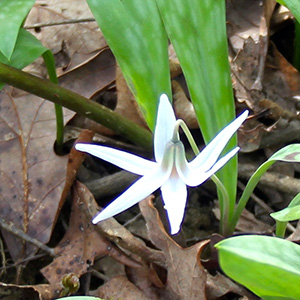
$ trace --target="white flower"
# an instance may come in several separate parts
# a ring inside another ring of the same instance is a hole
[[[245,112],[226,127],[206,146],[202,152],[189,162],[186,160],[184,147],[178,136],[178,128],[175,126],[176,120],[172,107],[167,97],[164,93],[160,98],[154,137],[154,149],[155,161],[151,161],[135,155],[109,147],[87,144],[76,144],[75,148],[80,151],[86,152],[120,167],[128,171],[142,176],[123,193],[99,213],[92,221],[94,224],[120,213],[134,205],[145,198],[159,188],[161,188],[162,197],[169,220],[172,234],[178,233],[183,219],[187,196],[187,186],[195,187],[201,184],[216,172],[231,158],[238,152],[239,148],[237,147],[218,160],[221,153],[232,136],[248,116],[248,111]]]

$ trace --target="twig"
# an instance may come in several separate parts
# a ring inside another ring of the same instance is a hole
[[[1,218],[0,219],[0,226],[7,231],[15,235],[25,241],[34,245],[38,248],[44,251],[50,255],[50,256],[55,257],[56,255],[54,249],[51,248],[45,245],[34,238],[31,237],[27,234],[21,230],[16,227],[12,222],[8,222]]]
[[[33,29],[45,27],[55,26],[64,25],[73,24],[82,23],[91,22],[95,22],[95,19],[93,18],[85,18],[81,19],[74,19],[66,20],[58,22],[42,23],[38,23],[33,25],[25,26],[24,25],[24,29]]]
[[[152,150],[152,134],[147,130],[141,127],[119,114],[93,101],[51,82],[37,77],[7,65],[0,63],[0,81],[55,103],[72,110],[84,116],[101,124],[126,138],[136,144],[151,152]]]

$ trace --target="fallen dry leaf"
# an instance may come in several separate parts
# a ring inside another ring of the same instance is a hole
[[[115,111],[131,120],[137,124],[143,127],[148,128],[148,127],[145,120],[141,110],[138,105],[134,97],[127,84],[119,66],[117,64],[116,75],[117,100],[117,105],[115,109]]]
[[[72,68],[85,61],[94,55],[95,51],[99,50],[106,46],[106,42],[101,33],[96,22],[91,22],[75,23],[71,24],[66,24],[53,26],[39,27],[30,30],[42,43],[46,47],[52,50],[56,57],[56,62],[59,66]],[[26,20],[25,26],[33,26],[39,24],[58,23],[73,20],[75,21],[79,19],[94,18],[85,0],[66,0],[62,1],[58,0],[37,0],[34,6],[30,12]]]
[[[84,161],[85,155],[84,153],[77,151],[73,146],[69,154],[68,159],[65,184],[62,194],[62,199],[65,199],[70,190],[72,185],[76,178],[77,172],[83,161]],[[76,143],[78,142],[82,143],[88,143],[92,142],[93,137],[94,133],[88,130],[82,130],[79,135],[78,140],[77,138]]]
[[[91,223],[91,219],[87,218],[84,212],[87,209],[84,205],[84,201],[81,199],[92,197],[92,196],[82,183],[76,182],[76,183],[73,189],[73,202],[69,225],[66,233],[60,243],[55,249],[55,251],[58,256],[51,264],[41,270],[42,273],[50,283],[55,283],[60,282],[63,276],[70,273],[74,273],[79,279],[82,274],[86,273],[89,267],[93,265],[95,258],[108,255],[123,264],[136,268],[140,266],[138,263],[128,257],[120,250],[96,231],[96,227]]]
[[[106,48],[95,55],[90,59],[86,61],[66,72],[60,76],[59,81],[60,85],[87,98],[89,98],[96,93],[110,85],[114,82],[116,76],[116,72],[115,70],[116,66],[115,59],[110,49]]]
[[[62,289],[62,287],[60,283],[52,284],[26,285],[20,285],[1,283],[0,281],[0,299],[11,299],[34,300],[47,300],[56,299],[59,295]]]
[[[121,249],[125,249],[130,252],[141,258],[147,262],[156,264],[162,267],[165,267],[165,261],[164,254],[159,250],[154,249],[147,247],[143,241],[135,236],[123,226],[118,223],[113,217],[98,223],[96,227],[100,234],[105,236],[109,240],[118,245]],[[91,197],[82,197],[82,201],[84,202],[85,212],[88,218],[88,219],[92,219],[100,210],[93,196],[90,193]],[[83,187],[82,187],[84,189],[88,189]]]
[[[15,226],[42,243],[48,243],[56,220],[66,173],[66,165],[67,157],[57,156],[54,152],[53,147],[56,136],[56,124],[54,107],[52,103],[31,95],[23,93],[19,96],[17,90],[8,87],[0,92],[0,106],[1,112],[0,127],[1,139],[0,150],[1,154],[0,165],[1,197],[0,205],[1,217],[7,222],[12,222]],[[3,236],[12,258],[16,261],[33,254],[37,249],[33,246],[28,244],[2,229]],[[74,114],[70,111],[64,110],[66,119]]]
[[[183,248],[176,243],[166,232],[162,224],[157,211],[153,205],[152,200],[149,196],[148,198],[140,202],[139,205],[142,213],[146,221],[147,228],[149,237],[154,245],[164,252],[167,268],[167,279],[166,284],[162,292],[163,299],[195,300],[205,300],[206,272],[200,262],[200,254],[203,248],[209,241],[202,241],[188,248]]]
[[[151,300],[153,299],[147,297],[143,292],[136,287],[124,276],[117,276],[109,281],[103,285],[96,291],[95,296],[106,299],[114,299],[131,300],[135,299],[142,300]]]
[[[209,300],[213,300],[220,299],[220,297],[224,296],[229,293],[234,293],[241,296],[247,297],[242,299],[256,300],[260,299],[254,295],[243,287],[232,281],[232,280],[225,276],[221,274],[217,273],[217,275],[213,276],[209,274],[208,273],[207,288],[207,297]]]

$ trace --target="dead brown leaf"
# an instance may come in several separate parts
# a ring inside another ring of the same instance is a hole
[[[70,190],[72,185],[75,180],[77,173],[78,170],[84,160],[85,156],[85,154],[76,150],[73,146],[69,154],[68,159],[65,185],[62,194],[62,199],[65,199],[67,195]],[[75,141],[78,142],[88,143],[92,141],[94,134],[94,133],[88,130],[82,130],[79,135],[78,139]]]
[[[46,47],[52,50],[55,55],[58,66],[72,68],[85,61],[94,55],[95,51],[99,50],[106,46],[106,42],[101,33],[96,22],[86,22],[84,23],[77,23],[52,26],[40,27],[30,30],[43,44]],[[66,0],[62,1],[58,0],[37,0],[34,6],[28,16],[25,26],[33,26],[37,24],[44,24],[89,18],[94,18],[85,0]]]
[[[67,157],[61,157],[56,155],[53,150],[56,134],[56,125],[54,108],[53,104],[37,97],[23,93],[19,95],[17,90],[10,88],[5,88],[0,94],[1,119],[0,123],[1,141],[0,147],[1,157],[0,162],[1,198],[0,205],[1,217],[7,222],[12,222],[15,226],[42,243],[47,243],[51,235],[56,219],[61,200],[61,193],[64,185]],[[15,236],[3,230],[2,232],[9,251],[15,261],[30,255],[36,251],[36,247],[26,243]],[[73,114],[69,111],[64,109],[66,118]]]
[[[99,233],[120,247],[127,250],[141,258],[147,262],[151,263],[155,263],[161,267],[165,267],[165,262],[164,255],[161,250],[156,250],[146,246],[144,242],[135,236],[123,226],[118,223],[113,217],[104,221],[98,223],[96,227]],[[84,211],[88,218],[88,219],[92,219],[100,210],[92,194],[89,194],[89,197],[83,197],[81,199],[84,203],[85,210]],[[82,189],[87,189],[86,187],[82,187]]]
[[[59,295],[62,289],[62,285],[60,283],[52,284],[29,285],[18,285],[12,284],[0,283],[0,298],[4,300],[7,299],[11,299],[34,300],[47,300],[56,299]]]
[[[148,198],[140,202],[139,206],[146,221],[149,238],[156,247],[162,250],[165,256],[168,274],[166,285],[163,292],[163,299],[200,300],[205,300],[206,298],[205,292],[206,278],[206,273],[200,262],[200,253],[208,241],[200,242],[188,248],[182,248],[167,234],[162,224],[157,211],[153,205],[152,200],[149,196]]]
[[[116,76],[116,72],[115,70],[116,66],[115,59],[110,49],[106,48],[95,55],[90,59],[86,61],[66,72],[59,78],[59,82],[62,86],[87,98],[89,98],[97,92],[103,89],[108,86],[114,82]]]
[[[92,197],[89,191],[81,183],[77,182],[74,187],[73,192],[73,202],[69,226],[65,235],[55,250],[58,256],[51,264],[41,270],[41,271],[50,283],[55,283],[60,282],[63,276],[69,273],[74,273],[79,279],[82,274],[86,273],[89,267],[92,266],[95,258],[108,255],[120,262],[136,268],[140,266],[138,263],[128,257],[106,239],[97,232],[96,228],[86,216],[84,212],[86,208],[82,199],[88,197]]]
[[[138,105],[134,97],[127,84],[119,66],[117,64],[116,75],[117,100],[117,107],[116,105],[115,111],[133,121],[137,124],[143,127],[148,128],[148,127],[145,120],[141,110]]]
[[[207,288],[207,298],[210,300],[215,300],[229,293],[234,293],[241,296],[246,296],[243,299],[255,300],[260,299],[254,295],[243,287],[232,281],[232,280],[225,276],[221,274],[217,273],[217,275],[213,276],[209,274],[208,273]]]
[[[142,300],[149,300],[152,298],[149,298],[140,290],[136,287],[124,276],[117,276],[109,281],[105,284],[100,287],[95,294],[95,296],[106,299],[114,299],[131,300],[135,299]]]

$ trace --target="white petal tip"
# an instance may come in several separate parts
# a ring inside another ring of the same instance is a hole
[[[249,111],[247,110],[245,110],[238,118],[245,120],[248,116],[249,115]]]
[[[179,233],[180,229],[181,228],[171,228],[171,235],[175,235]]]
[[[165,94],[165,93],[160,96],[160,101],[169,101],[167,94]]]
[[[75,148],[76,150],[85,152],[87,147],[85,146],[88,144],[78,143],[76,145],[75,143]]]
[[[102,221],[106,219],[102,217],[100,212],[96,217],[92,219],[92,223],[95,224],[100,223],[98,222]]]

